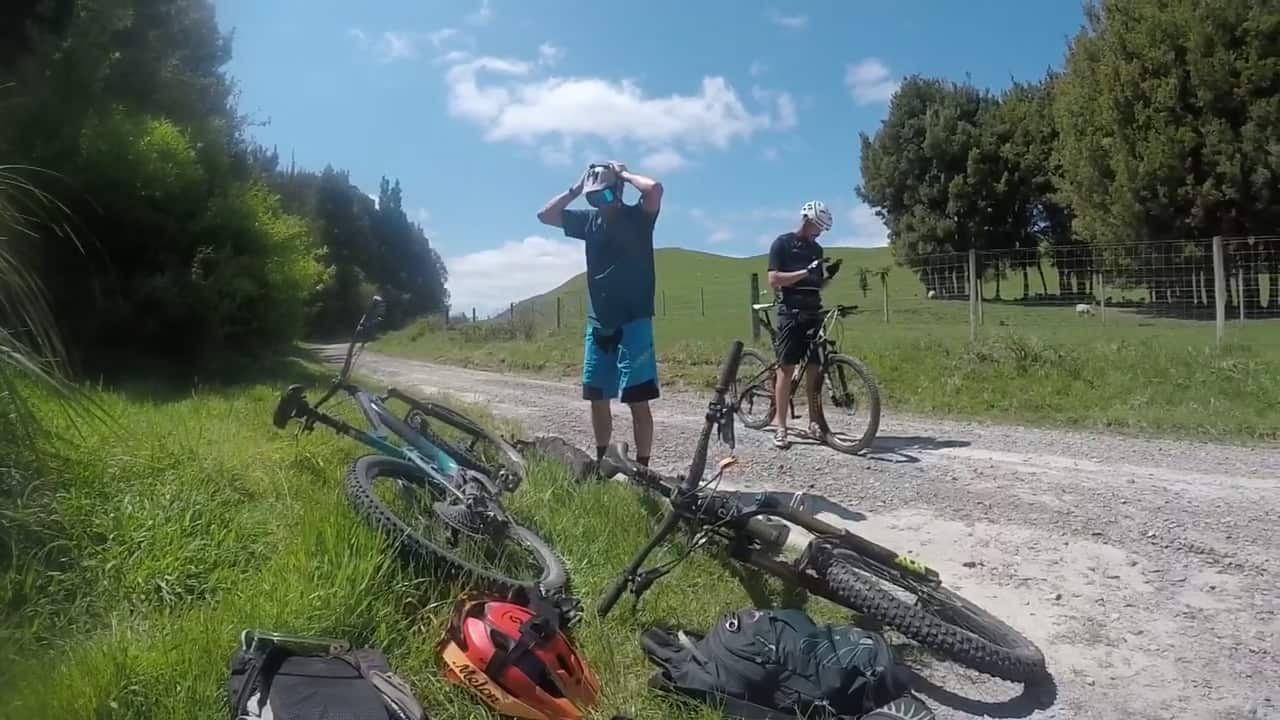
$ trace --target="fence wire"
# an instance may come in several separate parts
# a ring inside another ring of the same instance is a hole
[[[855,320],[865,328],[886,324],[896,332],[978,337],[989,333],[1012,332],[1070,342],[1088,342],[1090,337],[1118,341],[1158,335],[1184,339],[1189,346],[1226,342],[1280,345],[1280,236],[1203,239],[1062,246],[919,256],[889,267],[862,267],[850,260],[822,293],[825,304],[854,304],[866,311]],[[659,289],[655,296],[655,319],[661,331],[682,338],[717,339],[752,335],[751,304],[772,301],[763,265],[733,280],[686,286],[658,278]],[[527,334],[582,330],[590,304],[583,290],[548,294],[515,304],[484,319],[472,311],[454,314],[450,323],[482,322],[521,325]]]

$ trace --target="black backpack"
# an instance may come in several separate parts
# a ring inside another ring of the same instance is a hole
[[[427,720],[427,716],[407,685],[391,671],[386,656],[376,648],[351,649],[344,641],[296,637],[245,630],[240,648],[232,655],[227,686],[227,698],[232,720],[256,720],[261,717],[276,720],[305,720],[339,718],[346,720]]]
[[[797,717],[833,718],[860,717],[907,694],[909,677],[882,635],[850,626],[816,625],[802,610],[744,610],[728,614],[705,636],[651,629],[642,635],[641,644],[649,660],[661,669],[650,680],[650,686],[722,707],[727,716],[744,720],[789,720]]]

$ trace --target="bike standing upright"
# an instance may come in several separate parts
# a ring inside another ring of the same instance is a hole
[[[802,362],[806,364],[806,392],[810,417],[809,434],[817,439],[825,439],[830,431],[822,410],[820,397],[822,377],[817,349],[811,339],[822,320],[820,291],[839,269],[839,261],[824,269],[823,249],[816,239],[833,226],[831,213],[821,201],[809,201],[802,207],[800,228],[779,236],[772,243],[769,254],[768,281],[776,294],[778,329],[774,342],[778,363],[774,387],[776,402],[774,445],[782,450],[789,446],[787,422],[790,409],[790,383],[795,366]]]

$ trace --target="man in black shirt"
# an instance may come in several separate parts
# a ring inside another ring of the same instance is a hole
[[[820,400],[821,373],[817,363],[817,349],[811,341],[811,333],[816,331],[821,321],[821,305],[820,290],[827,282],[823,266],[823,250],[816,238],[832,227],[832,215],[821,201],[810,201],[802,207],[802,224],[798,230],[781,235],[772,243],[769,254],[768,279],[776,294],[778,330],[775,345],[779,366],[775,381],[775,447],[788,448],[787,421],[790,411],[790,380],[795,366],[803,360],[808,366],[806,387],[810,420],[810,434],[823,439],[828,431]]]

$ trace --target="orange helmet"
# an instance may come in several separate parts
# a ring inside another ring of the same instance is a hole
[[[558,618],[547,612],[536,613],[529,608],[493,597],[469,593],[462,596],[455,605],[454,614],[440,647],[447,680],[468,689],[499,715],[533,720],[580,720],[585,710],[596,705],[600,691],[599,682],[558,626]]]

